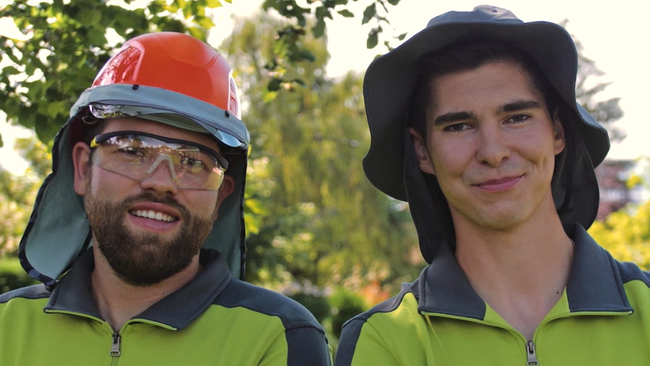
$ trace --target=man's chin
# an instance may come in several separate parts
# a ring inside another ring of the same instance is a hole
[[[138,253],[138,256],[133,256],[127,260],[116,258],[107,259],[108,262],[114,273],[123,281],[133,286],[144,287],[155,285],[160,283],[168,279],[181,272],[189,266],[191,262],[191,257],[185,261],[179,261],[177,257],[173,263],[164,259],[159,258],[156,256],[149,256],[150,253]]]

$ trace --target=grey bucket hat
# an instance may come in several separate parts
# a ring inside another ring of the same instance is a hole
[[[576,102],[575,87],[577,68],[577,52],[571,36],[559,25],[548,22],[523,22],[510,11],[493,6],[481,5],[468,12],[447,12],[430,20],[427,27],[388,53],[374,60],[366,71],[363,88],[366,110],[371,136],[371,146],[363,163],[366,176],[378,189],[399,200],[408,201],[404,170],[407,140],[407,124],[412,96],[418,78],[417,63],[421,56],[443,49],[451,45],[475,39],[489,39],[512,46],[529,55],[538,65],[542,73],[568,107],[569,121],[562,120],[575,142],[573,147],[562,153],[566,155],[556,169],[556,176],[553,187],[554,198],[563,223],[579,223],[586,227],[590,226],[596,216],[599,196],[597,183],[593,169],[604,160],[610,145],[607,131],[596,122],[593,117]]]

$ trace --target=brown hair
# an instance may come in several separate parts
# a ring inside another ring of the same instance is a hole
[[[471,70],[492,62],[504,62],[519,66],[530,78],[534,87],[543,95],[549,112],[552,116],[559,106],[559,96],[544,76],[536,63],[525,53],[515,48],[499,42],[488,40],[474,40],[464,43],[458,43],[438,51],[422,56],[418,61],[418,80],[413,92],[409,114],[408,124],[424,137],[427,131],[427,125],[426,112],[432,101],[432,91],[433,81],[441,76],[453,73]]]

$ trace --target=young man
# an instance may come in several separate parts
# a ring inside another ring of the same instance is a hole
[[[163,32],[139,36],[126,42],[118,54],[111,58],[71,109],[71,118],[56,137],[53,150],[53,171],[43,185],[19,249],[20,259],[25,270],[45,284],[17,290],[0,296],[0,365],[330,365],[331,359],[324,332],[312,315],[303,307],[286,297],[242,282],[244,259],[243,201],[249,134],[239,117],[239,103],[231,68],[213,48],[187,35]]]
[[[584,365],[646,365],[650,356],[650,276],[632,264],[618,263],[585,232],[595,218],[598,205],[598,188],[593,168],[603,160],[609,148],[607,133],[575,101],[577,54],[572,39],[560,26],[546,22],[524,23],[507,10],[481,5],[470,12],[450,12],[431,19],[427,28],[370,65],[365,77],[364,96],[373,143],[363,165],[372,184],[393,197],[408,201],[419,234],[421,252],[429,265],[415,282],[403,285],[401,293],[345,324],[337,353],[336,365]]]

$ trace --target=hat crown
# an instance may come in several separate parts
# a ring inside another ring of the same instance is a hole
[[[427,28],[448,23],[461,23],[465,22],[474,23],[523,23],[523,21],[516,17],[510,10],[488,5],[481,5],[476,7],[470,12],[451,11],[433,18],[428,23]]]

